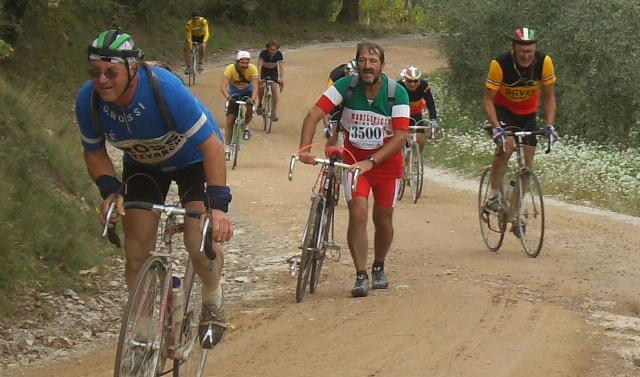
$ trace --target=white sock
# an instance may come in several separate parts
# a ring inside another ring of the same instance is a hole
[[[218,308],[222,306],[223,294],[221,284],[218,284],[216,288],[213,289],[204,285],[202,287],[202,300],[204,305],[214,306]]]

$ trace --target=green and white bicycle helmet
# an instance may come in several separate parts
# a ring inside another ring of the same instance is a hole
[[[536,32],[532,29],[525,27],[521,27],[516,29],[514,33],[511,37],[512,41],[517,44],[533,44],[537,43],[537,37]]]
[[[91,60],[99,60],[108,61],[114,63],[128,63],[127,66],[131,63],[141,59],[143,55],[141,50],[136,48],[132,36],[117,29],[100,32],[88,48],[88,58]]]
[[[349,75],[353,75],[357,73],[357,63],[355,59],[353,59],[346,63],[346,67],[349,73]]]

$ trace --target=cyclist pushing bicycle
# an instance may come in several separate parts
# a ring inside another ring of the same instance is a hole
[[[327,89],[314,107],[310,109],[304,120],[301,134],[299,160],[307,164],[314,164],[314,156],[305,147],[311,144],[317,123],[337,106],[344,103],[341,122],[345,130],[345,147],[355,158],[345,155],[345,162],[358,165],[362,171],[355,190],[350,190],[353,172],[344,173],[345,197],[348,203],[349,219],[347,237],[356,272],[356,280],[351,293],[354,298],[368,296],[369,280],[367,269],[368,239],[366,227],[368,214],[368,198],[371,191],[374,197],[373,219],[375,231],[372,289],[386,289],[389,283],[384,270],[384,263],[393,238],[393,210],[396,200],[398,181],[403,173],[402,147],[405,143],[409,120],[409,103],[406,91],[382,72],[385,60],[384,51],[380,45],[363,41],[357,45],[356,58],[359,75],[341,78]]]
[[[250,62],[251,56],[249,51],[237,51],[235,62],[227,66],[224,72],[220,88],[221,93],[228,102],[226,112],[226,117],[224,137],[225,143],[225,156],[228,161],[231,156],[230,146],[233,132],[233,128],[238,112],[238,104],[234,101],[229,101],[230,97],[234,96],[241,97],[245,96],[251,98],[253,104],[256,102],[258,83],[259,85],[259,77],[257,67]],[[247,108],[245,125],[247,125],[251,122],[253,105],[248,103]],[[248,128],[243,136],[245,140],[250,139],[251,135]]]
[[[155,248],[158,220],[156,213],[142,209],[128,209],[125,214],[123,202],[140,201],[163,204],[172,180],[178,184],[181,203],[185,208],[206,213],[213,223],[212,237],[217,243],[231,240],[233,227],[226,213],[231,199],[230,189],[226,184],[224,153],[219,127],[212,113],[189,91],[178,77],[167,69],[148,65],[142,58],[142,52],[135,46],[131,35],[117,30],[109,30],[98,34],[88,48],[88,72],[91,78],[82,88],[76,98],[76,115],[80,130],[85,162],[90,176],[95,182],[103,199],[101,221],[115,223],[122,218],[124,228],[126,261],[125,272],[128,291],[131,296],[141,269]],[[220,341],[226,327],[220,278],[222,267],[222,251],[219,244],[215,245],[216,261],[213,271],[209,270],[209,260],[200,250],[202,219],[185,218],[184,243],[203,286],[201,326],[214,334],[210,341],[202,346],[208,349]],[[106,150],[105,140],[123,151],[123,186],[117,176],[113,162]],[[106,219],[107,210],[114,201],[117,205],[116,215]],[[134,176],[143,176],[152,179],[128,179]]]
[[[491,188],[485,206],[489,211],[498,212],[504,205],[500,189],[508,161],[515,147],[513,135],[505,138],[504,128],[514,126],[525,131],[538,131],[536,114],[542,92],[546,125],[544,129],[545,137],[558,137],[555,129],[556,101],[553,86],[556,80],[551,57],[537,50],[537,42],[536,33],[531,29],[522,27],[517,29],[511,37],[512,43],[512,50],[493,59],[490,65],[483,102],[487,116],[492,128],[492,137],[495,143],[504,145],[504,153],[498,153],[494,158],[491,170]],[[524,140],[524,158],[526,167],[532,170],[537,141],[536,136],[527,136]],[[512,232],[516,229],[516,225],[512,223]]]
[[[428,110],[429,116],[429,124],[434,135],[438,127],[437,120],[437,114],[435,104],[432,93],[427,80],[422,78],[423,74],[416,66],[409,66],[401,71],[401,79],[397,82],[406,89],[409,96],[410,111],[410,115],[416,125],[422,122],[425,106]],[[416,137],[419,147],[419,151],[422,155],[426,140],[426,134],[425,129],[420,129],[416,131]]]
[[[191,17],[186,24],[186,41],[184,49],[184,56],[186,64],[185,74],[187,75],[191,74],[192,69],[198,69],[198,73],[204,70],[203,66],[206,56],[206,45],[210,36],[208,22],[202,15],[201,12],[196,10],[192,12]],[[199,43],[199,62],[198,67],[191,67],[193,43]]]

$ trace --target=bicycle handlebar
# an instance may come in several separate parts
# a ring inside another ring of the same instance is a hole
[[[198,218],[205,213],[201,211],[174,206],[167,206],[141,201],[129,201],[124,203],[124,208],[140,209],[151,210],[158,213],[174,214]],[[202,235],[202,239],[200,247],[200,252],[205,252],[210,260],[214,260],[216,256],[211,244],[210,220],[207,216],[204,221]],[[112,202],[108,209],[104,229],[103,227],[102,237],[106,236],[113,228],[109,228],[109,221],[115,209],[116,203]]]
[[[331,159],[322,158],[314,157],[314,161],[323,165],[331,165],[336,166],[347,169],[350,169],[354,166],[352,165],[335,161],[331,161]],[[288,178],[291,182],[293,178],[293,173],[296,161],[300,158],[296,155],[292,155],[290,161]],[[360,174],[360,168],[356,167],[354,170],[354,174],[353,179],[351,186],[352,191],[356,190]]]

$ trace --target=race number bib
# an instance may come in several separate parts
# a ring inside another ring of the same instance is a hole
[[[383,125],[351,125],[349,131],[349,141],[355,146],[360,149],[370,150],[382,147],[384,140],[385,130]]]

